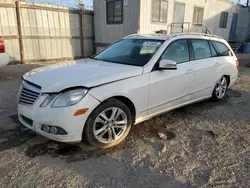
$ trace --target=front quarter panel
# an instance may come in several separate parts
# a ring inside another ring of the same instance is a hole
[[[127,98],[131,100],[133,103],[136,109],[136,119],[137,119],[146,115],[147,115],[148,102],[149,86],[149,74],[143,74],[145,75],[141,75],[122,80],[103,85],[93,88],[88,93],[100,101],[103,101],[110,98],[117,96],[122,96]]]

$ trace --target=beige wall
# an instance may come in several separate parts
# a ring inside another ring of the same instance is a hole
[[[87,13],[83,17],[83,31],[84,41],[83,39],[84,46],[84,50],[82,54],[81,48],[80,21],[80,11],[71,11],[67,8],[48,5],[26,3],[22,2],[20,11],[21,15],[21,25],[24,49],[24,60],[27,61],[53,60],[62,59],[69,59],[81,57],[82,55],[89,56],[93,55],[94,51],[94,32],[93,13]],[[0,2],[0,36],[3,36],[7,52],[10,56],[12,61],[20,61],[20,51],[18,35],[17,22],[16,8],[14,3],[6,3]]]
[[[140,23],[140,33],[150,33],[154,32],[158,30],[167,30],[169,24],[173,22],[174,6],[175,2],[185,3],[185,22],[193,22],[193,14],[195,5],[196,6],[205,8],[204,17],[204,22],[207,26],[212,32],[213,34],[221,36],[226,39],[228,39],[230,30],[232,17],[233,13],[238,11],[235,5],[225,0],[177,0],[179,1],[172,0],[168,0],[168,16],[167,23],[155,23],[151,21],[152,0],[141,0]],[[226,29],[219,28],[220,16],[223,11],[229,12],[229,15]]]

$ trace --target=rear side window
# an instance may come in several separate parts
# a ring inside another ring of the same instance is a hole
[[[170,44],[162,55],[161,58],[161,60],[165,59],[175,61],[177,64],[187,62],[190,60],[189,53],[188,45],[187,40],[179,40],[175,41]]]
[[[191,40],[191,41],[193,48],[194,52],[194,56],[195,60],[210,58],[211,57],[211,53],[208,41],[204,40],[199,40],[199,39],[197,40]]]
[[[213,45],[216,49],[217,52],[219,56],[231,56],[231,52],[228,47],[224,44],[220,42],[215,41],[211,41]]]

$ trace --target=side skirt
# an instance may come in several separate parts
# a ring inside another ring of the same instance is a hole
[[[147,116],[140,118],[136,119],[135,124],[137,124],[150,119],[154,117],[164,113],[175,109],[180,108],[184,106],[188,106],[187,105],[195,103],[206,100],[207,99],[211,98],[212,95],[211,95],[197,99],[186,102],[182,104],[171,107],[155,113],[147,115]]]

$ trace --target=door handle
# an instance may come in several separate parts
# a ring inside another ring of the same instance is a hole
[[[186,74],[188,74],[194,71],[192,70],[194,69],[188,69],[186,72]]]

